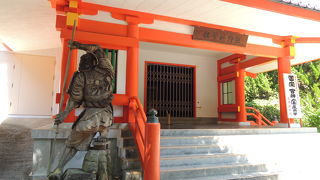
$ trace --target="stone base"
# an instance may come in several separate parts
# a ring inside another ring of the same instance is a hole
[[[53,170],[56,167],[65,147],[65,141],[68,137],[71,131],[71,123],[64,123],[59,126],[59,134],[57,135],[53,151],[53,155],[54,159],[51,165],[51,169],[48,171],[49,162],[50,156],[50,148],[53,144],[55,136],[55,128],[51,125],[45,126],[35,129],[33,129],[31,135],[34,142],[33,145],[33,160],[31,178],[39,180],[46,179],[47,174]],[[120,124],[114,124],[110,129],[108,133],[108,137],[110,141],[110,151],[112,159],[113,164],[112,174],[117,177],[121,176],[120,171],[120,163],[117,156],[118,152],[117,147],[117,136],[119,133],[119,127],[124,126]],[[81,168],[84,157],[87,151],[79,151],[66,165],[64,170],[71,168]]]
[[[278,123],[273,127],[277,127],[288,128],[289,127],[288,123]],[[301,125],[297,123],[292,123],[291,125],[290,123],[290,128],[301,128]]]
[[[92,180],[96,179],[96,175],[94,174],[89,173],[85,172],[81,169],[67,169],[63,175],[63,176],[62,180]]]
[[[234,122],[222,121],[218,121],[218,124],[228,125],[243,126],[251,126],[251,123],[249,122]]]
[[[127,171],[123,172],[122,180],[123,179],[124,180],[140,180],[144,179],[142,177],[142,173],[139,171]]]

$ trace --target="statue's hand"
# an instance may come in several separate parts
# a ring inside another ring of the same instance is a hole
[[[60,125],[58,124],[62,123],[69,113],[66,111],[64,111],[56,115],[55,119],[53,120],[55,121],[54,124],[56,125]]]
[[[78,49],[80,45],[80,43],[76,41],[70,41],[72,40],[68,41],[68,47],[72,49]]]

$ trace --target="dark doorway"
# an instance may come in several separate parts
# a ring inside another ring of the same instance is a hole
[[[194,67],[174,65],[162,64],[150,63],[146,63],[146,105],[147,109],[155,108],[158,112],[158,117],[164,117],[168,115],[169,112],[172,117],[194,117],[195,111],[195,102],[194,98],[195,90],[194,82],[195,76],[195,71]]]

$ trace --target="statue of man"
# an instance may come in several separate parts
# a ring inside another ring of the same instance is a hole
[[[84,44],[75,41],[68,44],[71,49],[78,49],[85,50],[87,53],[81,56],[78,71],[74,73],[67,92],[70,97],[66,106],[65,110],[57,115],[55,120],[55,124],[60,124],[74,108],[78,108],[82,105],[85,109],[80,115],[72,127],[72,131],[66,142],[66,147],[57,167],[54,171],[49,174],[49,179],[54,179],[59,180],[63,172],[63,168],[68,161],[75,155],[77,151],[86,151],[89,147],[92,139],[97,132],[100,132],[100,136],[106,137],[108,127],[112,125],[113,119],[113,109],[111,103],[113,97],[112,90],[112,81],[114,77],[114,71],[110,61],[106,56],[105,52],[98,45]]]

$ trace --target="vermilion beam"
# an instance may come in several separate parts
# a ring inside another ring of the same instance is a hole
[[[242,69],[248,68],[254,66],[259,65],[272,61],[277,60],[273,58],[259,57],[255,57],[257,58],[254,58],[250,60],[243,62],[240,63],[239,67]]]
[[[218,112],[237,112],[238,110],[238,108],[236,104],[225,104],[227,105],[222,105],[218,107]]]
[[[320,21],[320,13],[315,11],[305,9],[288,5],[271,1],[272,0],[221,0],[223,1],[241,5],[259,9],[261,9],[269,11],[288,15],[307,19],[318,21]]]
[[[233,78],[237,77],[237,73],[234,71],[231,73],[229,73],[225,75],[222,75],[218,76],[218,82],[229,81],[231,79],[235,79]]]
[[[112,103],[113,105],[122,106],[128,106],[129,104],[129,97],[127,95],[123,94],[114,94],[114,100],[113,98]]]
[[[220,74],[218,75],[222,75],[220,76],[225,75],[226,75],[230,73],[236,72],[237,71],[237,67],[234,65],[224,68],[221,68]]]
[[[245,47],[241,47],[229,45],[215,43],[211,42],[203,41],[192,40],[192,35],[156,30],[153,29],[141,28],[140,33],[140,39],[141,41],[157,43],[174,45],[188,47],[204,49],[218,51],[235,53],[244,54],[258,55],[263,56],[281,57],[285,55],[285,53],[282,48],[271,47],[267,46],[259,45],[249,44]]]
[[[232,60],[240,58],[240,60],[242,60],[246,58],[246,55],[240,54],[233,54],[231,55],[226,57],[219,60],[218,61],[219,65],[220,64],[231,61]]]
[[[277,59],[271,58],[261,57],[258,57],[254,58],[250,60],[244,62],[240,62],[239,64],[239,68],[242,69],[248,68],[254,66],[259,65],[270,62],[275,60]],[[237,69],[238,68],[234,65],[224,68],[221,68],[221,73],[220,73],[221,75],[231,73],[236,71]],[[231,57],[233,56],[228,56]]]
[[[138,45],[138,40],[134,38],[117,36],[101,34],[89,32],[79,31],[77,31],[75,35],[75,41],[79,41],[85,43],[90,43],[95,44],[106,45],[119,46],[119,48],[123,49],[127,47],[137,47]],[[61,32],[61,38],[70,38],[71,36],[72,31],[68,29],[63,29]]]
[[[296,40],[296,43],[320,43],[320,37],[305,37],[301,38],[297,38]],[[319,15],[320,17],[320,14]]]
[[[256,78],[258,76],[254,73],[253,73],[245,71],[245,75],[252,78]]]
[[[217,25],[213,24],[204,23],[196,21],[189,20],[171,17],[160,15],[153,14],[130,10],[112,7],[105,6],[101,5],[84,2],[81,3],[81,7],[82,9],[91,10],[99,10],[107,12],[123,14],[127,15],[136,16],[141,18],[145,18],[150,19],[148,18],[153,18],[156,20],[166,21],[169,22],[181,24],[193,26],[202,26],[206,27],[213,28],[230,31],[235,32],[262,37],[276,39],[282,39],[282,37],[280,36],[270,34],[251,31],[235,28],[224,26]]]
[[[251,44],[247,44],[247,47],[241,47],[229,45],[215,43],[211,42],[203,41],[192,40],[192,35],[159,30],[144,28],[140,28],[139,36],[139,40],[142,41],[156,43],[173,45],[196,48],[235,53],[242,54],[246,54],[277,57],[281,57],[285,55],[285,51],[281,48],[272,47],[260,45]],[[76,37],[86,38],[86,40],[96,43],[107,44],[116,43],[120,44],[125,45],[122,40],[118,42],[116,38],[129,38],[127,37],[121,37],[127,35],[127,26],[117,24],[101,22],[91,20],[87,20],[79,19],[79,27],[76,34]],[[63,17],[57,16],[57,20],[62,22],[57,22],[57,29],[61,29],[66,27],[62,24],[65,21]],[[89,32],[96,33],[91,36],[87,38],[85,37],[79,36],[80,32],[83,34],[89,34]],[[110,40],[106,39],[107,35],[116,35],[114,36],[107,36],[112,38]],[[71,29],[67,32],[71,35]],[[128,46],[132,46],[129,43]],[[102,35],[105,34],[106,36]]]

